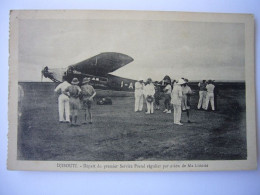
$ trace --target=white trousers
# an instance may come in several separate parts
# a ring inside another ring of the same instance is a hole
[[[65,114],[65,121],[70,121],[70,110],[69,101],[69,97],[65,96],[67,95],[61,94],[58,99],[59,113],[59,121],[64,121],[64,112]]]
[[[142,111],[143,107],[143,94],[139,95],[141,94],[135,94],[135,111]]]
[[[200,109],[202,105],[203,110],[204,109],[206,108],[206,100],[207,92],[205,91],[199,91],[199,100],[197,108]]]
[[[214,101],[214,93],[207,93],[206,102],[206,111],[208,108],[209,103],[210,101],[211,105],[212,110],[215,110]]]
[[[181,105],[173,105],[174,111],[173,116],[174,114],[174,123],[180,123],[181,119],[181,114],[182,112]]]
[[[150,102],[146,101],[147,105],[147,112],[149,113],[153,113],[154,111],[154,109],[153,102]]]

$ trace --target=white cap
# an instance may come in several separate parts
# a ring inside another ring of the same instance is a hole
[[[139,76],[138,81],[144,81],[144,80],[141,76],[140,78]]]

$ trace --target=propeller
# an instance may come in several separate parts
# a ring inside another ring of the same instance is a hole
[[[46,66],[42,69],[41,74],[41,83],[43,79],[43,75],[45,77],[48,77],[46,76],[48,73],[48,67]]]
[[[41,71],[41,83],[43,81],[43,77],[44,75],[43,76],[44,66],[42,66]]]

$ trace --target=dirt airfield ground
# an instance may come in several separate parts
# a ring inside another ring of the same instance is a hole
[[[24,89],[25,95],[22,106],[22,115],[19,121],[18,134],[18,159],[24,160],[91,161],[111,161],[172,160],[221,160],[246,159],[247,155],[246,140],[245,94],[245,89],[230,89],[220,90],[218,99],[219,111],[213,112],[195,110],[198,99],[198,91],[191,99],[192,108],[191,113],[191,119],[192,123],[187,123],[186,113],[182,113],[183,126],[178,126],[173,124],[173,114],[166,114],[162,112],[163,108],[163,100],[161,100],[161,110],[157,111],[152,115],[147,115],[143,112],[137,113],[134,112],[134,97],[133,93],[121,92],[106,92],[98,90],[98,95],[101,96],[107,93],[112,97],[113,105],[93,105],[93,124],[82,125],[77,127],[71,127],[67,124],[60,124],[58,120],[58,111],[57,98],[53,92],[55,85],[54,83],[20,83]],[[79,119],[83,121],[83,112],[81,109]]]

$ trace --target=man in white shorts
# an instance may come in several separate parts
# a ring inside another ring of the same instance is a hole
[[[96,93],[95,89],[89,84],[90,82],[90,78],[84,78],[82,82],[81,90],[82,98],[82,102],[85,113],[84,116],[85,116],[83,124],[87,124],[87,114],[88,112],[89,120],[89,124],[92,124],[92,116],[91,109],[93,101],[94,96],[95,98]]]
[[[65,89],[64,94],[68,96],[69,97],[70,113],[70,118],[71,126],[78,126],[79,124],[77,123],[78,113],[78,112],[80,108],[80,102],[79,97],[81,93],[81,90],[79,86],[78,87],[79,82],[77,78],[73,78],[73,79],[70,86],[69,86]]]

